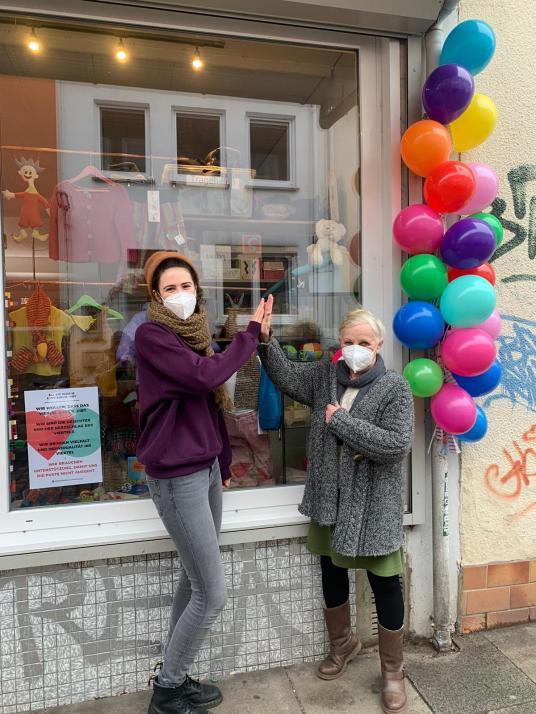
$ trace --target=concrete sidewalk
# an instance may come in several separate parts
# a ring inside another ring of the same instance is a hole
[[[428,644],[408,644],[406,652],[407,689],[409,697],[408,714],[536,714],[536,624],[532,624],[456,638],[457,651],[447,655],[436,655]],[[220,683],[224,694],[224,703],[214,710],[215,714],[322,714],[330,711],[339,714],[382,714],[379,702],[379,667],[377,651],[370,648],[359,655],[342,678],[333,682],[324,682],[317,678],[313,664],[235,675]],[[41,710],[41,714],[146,714],[151,692],[147,691],[46,710]]]

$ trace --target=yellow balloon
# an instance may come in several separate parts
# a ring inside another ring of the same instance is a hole
[[[493,101],[486,95],[475,93],[471,102],[463,114],[450,124],[450,129],[453,140],[454,148],[456,152],[462,152],[470,150],[478,146],[484,142],[494,130],[497,119],[497,109]]]

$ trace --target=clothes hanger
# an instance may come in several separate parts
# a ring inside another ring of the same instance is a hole
[[[103,173],[96,167],[90,164],[83,169],[76,177],[69,179],[69,183],[75,183],[86,177],[90,176],[95,177],[101,180],[110,185],[115,185],[115,182],[113,181]]]
[[[69,308],[66,312],[71,314],[81,307],[92,307],[102,311],[106,307],[107,314],[107,318],[113,320],[123,320],[124,318],[121,313],[108,307],[100,304],[93,298],[89,295],[85,294],[78,299],[74,305]]]

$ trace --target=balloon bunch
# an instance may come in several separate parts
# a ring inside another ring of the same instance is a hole
[[[411,300],[399,309],[393,321],[394,334],[408,348],[416,350],[434,349],[438,360],[424,358],[410,361],[403,372],[416,397],[431,397],[431,414],[440,429],[465,441],[478,441],[487,433],[487,420],[483,411],[473,400],[497,388],[501,378],[501,367],[496,358],[495,340],[500,332],[500,318],[495,309],[495,273],[488,261],[502,240],[502,225],[496,217],[483,211],[497,196],[498,180],[492,168],[485,164],[449,160],[452,149],[458,152],[470,150],[481,144],[494,130],[497,111],[491,98],[475,92],[474,76],[487,66],[495,50],[495,36],[491,27],[483,21],[469,20],[457,26],[447,37],[441,53],[439,66],[429,74],[424,86],[422,100],[427,118],[416,122],[407,129],[401,140],[401,156],[409,169],[424,179],[424,204],[410,205],[398,214],[393,225],[394,240],[410,257],[400,270],[401,287]],[[453,213],[464,216],[445,231],[444,216]]]

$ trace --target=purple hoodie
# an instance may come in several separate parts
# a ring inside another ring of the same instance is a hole
[[[185,344],[171,329],[153,322],[146,322],[137,329],[135,339],[139,384],[140,414],[140,435],[136,455],[152,478],[169,478],[189,474],[210,467],[215,458],[219,458],[222,480],[229,479],[232,454],[222,412],[215,403],[213,390],[227,381],[250,357],[256,349],[260,328],[260,323],[250,322],[246,331],[238,332],[224,352],[211,357],[201,356]]]

